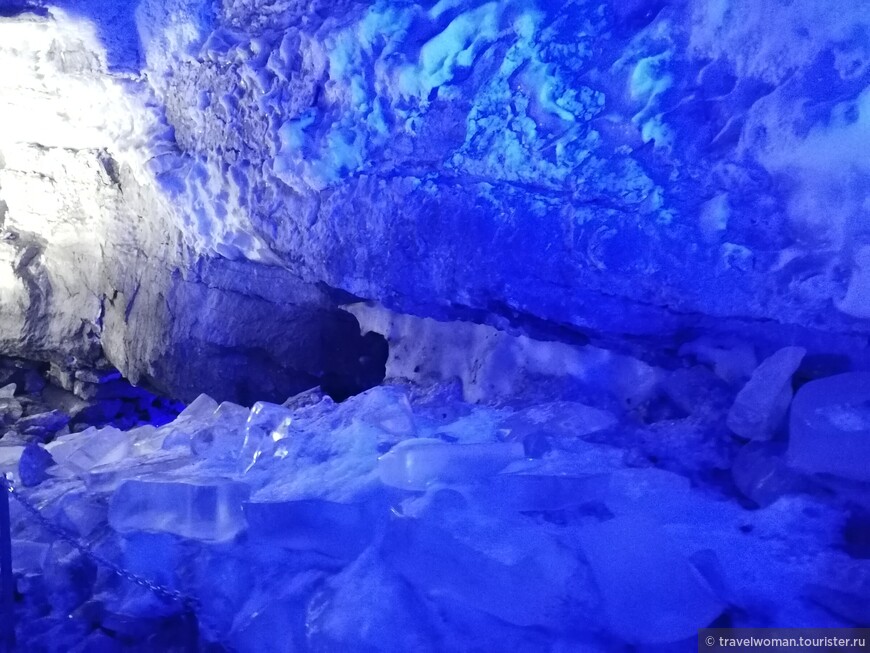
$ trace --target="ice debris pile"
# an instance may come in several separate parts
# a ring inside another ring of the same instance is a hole
[[[40,446],[46,479],[21,493],[48,519],[66,529],[95,555],[189,600],[170,601],[126,579],[53,537],[13,502],[14,553],[21,608],[19,639],[30,650],[93,650],[108,643],[127,650],[182,650],[194,618],[201,638],[221,651],[569,651],[694,650],[697,628],[716,626],[844,626],[870,623],[865,597],[870,589],[870,491],[865,474],[870,453],[867,374],[850,373],[807,381],[799,379],[805,352],[788,349],[771,355],[750,375],[722,378],[699,366],[657,371],[657,389],[645,406],[595,407],[573,400],[466,403],[459,383],[414,384],[401,381],[379,386],[338,404],[315,388],[278,404],[260,402],[250,408],[201,396],[169,424],[63,434]],[[25,461],[0,439],[0,465],[21,483]],[[800,385],[787,423],[791,383]]]

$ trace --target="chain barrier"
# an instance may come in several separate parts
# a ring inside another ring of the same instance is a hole
[[[60,526],[47,519],[15,486],[11,479],[0,476],[0,482],[17,503],[37,521],[45,530],[72,547],[85,557],[98,565],[106,568],[119,577],[146,589],[158,596],[180,604],[187,610],[195,613],[200,606],[199,601],[194,598],[150,580],[127,570],[103,556],[93,551],[73,535]]]

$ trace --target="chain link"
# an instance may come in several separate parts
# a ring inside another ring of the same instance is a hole
[[[52,522],[43,515],[38,508],[22,495],[9,478],[0,474],[0,482],[21,507],[33,516],[45,530],[71,546],[84,556],[95,563],[108,569],[116,575],[150,591],[159,596],[181,604],[187,609],[195,611],[199,608],[199,600],[172,589],[161,585],[127,570],[101,555],[93,551],[60,526]]]

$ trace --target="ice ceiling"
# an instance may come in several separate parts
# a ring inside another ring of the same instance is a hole
[[[2,28],[2,118],[3,286],[5,310],[1,335],[5,350],[88,357],[97,341],[115,366],[191,399],[208,381],[190,359],[230,348],[258,349],[271,367],[308,380],[328,366],[318,352],[275,351],[276,339],[256,333],[291,317],[315,337],[325,328],[346,329],[332,308],[355,299],[379,302],[392,311],[446,319],[467,319],[559,337],[642,336],[671,345],[688,332],[744,332],[769,343],[800,343],[856,352],[866,340],[870,270],[867,141],[870,131],[867,13],[851,5],[838,12],[811,2],[464,3],[273,3],[74,2],[7,10]],[[198,325],[170,326],[193,303],[200,306]],[[23,267],[21,251],[40,252]]]
[[[406,607],[372,622],[401,627],[404,650],[423,650],[428,637],[407,624],[447,620],[439,644],[468,651],[467,631],[493,632],[490,647],[520,636],[519,650],[543,650],[550,632],[570,651],[678,641],[725,613],[733,623],[807,625],[823,613],[848,624],[870,622],[849,599],[836,603],[808,573],[767,559],[765,536],[791,551],[837,550],[821,533],[853,515],[825,503],[804,530],[792,525],[806,505],[775,503],[783,494],[807,490],[805,475],[832,475],[825,488],[870,511],[866,485],[870,454],[854,433],[867,434],[866,413],[843,408],[867,403],[870,341],[870,5],[867,0],[356,1],[348,0],[0,0],[0,355],[49,365],[53,378],[75,394],[111,369],[152,390],[195,405],[172,426],[81,455],[65,434],[51,445],[67,478],[179,446],[220,477],[250,471],[259,458],[281,460],[240,485],[185,485],[190,501],[245,503],[246,519],[205,540],[224,540],[284,518],[270,513],[276,502],[328,500],[310,548],[324,554],[323,524],[367,543],[334,557],[357,561],[333,577],[323,611],[307,604],[330,647],[362,636],[332,615],[348,611],[352,583],[376,587]],[[659,567],[662,559],[680,570],[673,579],[696,608],[672,623],[662,577],[636,590],[661,612],[661,630],[637,631],[638,607],[618,591],[590,609],[583,591],[534,596],[514,607],[498,596],[528,592],[538,574],[554,587],[577,586],[592,575],[602,588]],[[577,490],[614,518],[576,536],[590,566],[564,566],[571,555],[513,513],[497,552],[456,553],[499,530],[493,496],[518,496],[515,509],[547,521],[589,519],[594,510],[562,497]],[[392,490],[422,492],[433,483],[492,482],[459,496],[416,496],[399,511],[409,519],[382,540],[361,525],[383,501],[374,478]],[[236,404],[275,402],[317,385],[338,400],[377,385],[386,374],[389,383],[336,406],[327,398],[286,405],[312,451],[278,448],[288,432]],[[113,533],[151,532],[141,516],[164,510],[174,489],[118,486],[111,485]],[[257,618],[297,628],[235,595],[210,611],[215,637],[255,651]],[[730,530],[747,525],[742,508],[688,492],[688,482],[722,492],[721,472],[741,499],[781,513],[755,512],[748,562],[729,557]],[[517,489],[495,471],[530,458],[545,462],[519,471],[535,478],[614,473],[610,480]],[[458,573],[438,579],[423,567],[473,569],[480,554],[495,581],[481,589],[483,617],[457,617],[478,592]],[[602,640],[555,627],[577,609],[592,624],[598,608],[608,624]],[[634,537],[640,528],[664,557],[656,561],[622,549],[608,559],[608,543]],[[670,523],[631,492],[644,486],[677,512],[690,505],[687,521]],[[315,460],[294,485],[277,480],[289,457]],[[657,546],[663,535],[632,520],[643,512],[682,544]],[[849,462],[818,445],[818,432],[834,433]],[[288,606],[303,600],[312,573],[281,596]],[[502,567],[538,557],[544,567],[504,575]],[[432,553],[445,538],[438,521],[455,530],[452,553]],[[594,445],[552,445],[569,435],[600,437]],[[693,534],[703,513],[718,517],[707,537]],[[119,495],[152,497],[153,505],[134,509]],[[424,605],[434,594],[450,604],[437,616]],[[633,478],[639,456],[652,465],[653,476]],[[776,580],[737,581],[767,566]],[[367,631],[364,650],[384,650],[385,643]],[[189,524],[167,529],[175,536],[197,540]],[[371,561],[381,554],[393,562],[395,577]],[[356,446],[346,439],[359,424],[368,425]],[[430,589],[418,605],[407,587]],[[447,443],[479,448],[439,453]],[[415,550],[426,550],[435,558],[422,566]],[[252,434],[279,433],[268,446]],[[786,594],[781,614],[767,604]],[[318,494],[305,473],[325,481]],[[401,476],[416,464],[422,479]]]

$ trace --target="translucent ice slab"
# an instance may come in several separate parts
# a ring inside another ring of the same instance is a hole
[[[213,461],[234,461],[241,450],[246,434],[245,426],[251,412],[243,406],[230,402],[222,402],[214,413],[214,418],[210,424],[197,432],[191,437],[190,444],[191,450],[196,456]]]
[[[870,481],[870,372],[858,372],[839,375],[811,381],[798,390],[792,406],[788,453],[788,461],[795,468],[812,473],[826,473],[857,481]]]
[[[434,483],[460,483],[495,474],[511,463],[522,458],[525,452],[522,443],[449,444],[437,439],[411,439],[401,443],[379,458],[378,468],[381,481],[386,485],[412,491],[422,491]]]
[[[293,412],[282,406],[265,402],[258,402],[253,407],[247,421],[239,462],[242,471],[247,473],[263,456],[269,456],[275,451],[275,444],[289,435],[293,421]]]
[[[120,461],[130,455],[135,438],[115,428],[109,427],[98,430],[91,429],[59,438],[45,446],[59,466],[64,466],[80,474],[88,471],[94,467]]]
[[[245,529],[245,522],[241,504],[249,498],[249,488],[244,484],[228,480],[198,481],[167,480],[128,480],[121,485],[112,497],[109,508],[109,524],[117,531],[123,533],[137,531],[172,533],[186,538],[209,541],[223,541],[231,539]]]
[[[473,547],[457,539],[452,533],[427,519],[401,519],[393,520],[385,537],[381,551],[385,561],[422,592],[491,614],[505,622],[520,626],[565,627],[572,588],[570,582],[578,563],[571,552],[541,534],[522,531],[523,542],[517,543],[512,540],[518,534],[507,527],[486,541],[475,540]],[[513,552],[527,548],[527,555]]]

